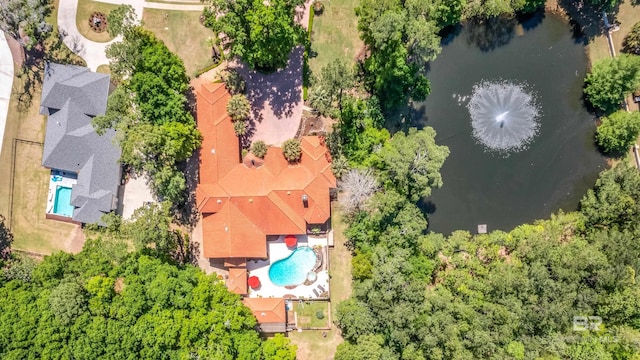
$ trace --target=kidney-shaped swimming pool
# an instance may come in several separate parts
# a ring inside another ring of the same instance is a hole
[[[274,262],[269,269],[269,276],[272,283],[278,286],[290,286],[302,284],[306,279],[308,273],[314,268],[316,261],[316,254],[310,247],[300,247],[286,258]]]

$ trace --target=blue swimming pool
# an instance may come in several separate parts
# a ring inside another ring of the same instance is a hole
[[[53,213],[59,215],[68,217],[72,217],[74,208],[71,204],[71,193],[72,189],[68,187],[57,186],[55,195]]]
[[[273,263],[269,269],[269,276],[272,283],[278,286],[283,286],[298,285],[304,283],[308,273],[312,270],[316,262],[316,254],[311,248],[305,247],[300,247],[294,251],[291,255],[284,259],[279,260]]]

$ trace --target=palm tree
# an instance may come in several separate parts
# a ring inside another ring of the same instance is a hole
[[[289,139],[284,142],[282,147],[284,156],[289,162],[296,162],[300,160],[302,153],[301,151],[300,140],[296,139]]]
[[[258,140],[253,143],[251,147],[251,153],[257,157],[260,158],[264,158],[268,150],[268,148],[264,141]]]
[[[234,130],[237,136],[241,136],[245,135],[247,131],[246,122],[241,120],[237,120],[239,121],[234,121],[233,124]]]
[[[250,105],[247,99],[243,94],[237,94],[232,96],[227,105],[227,111],[229,115],[233,121],[246,121],[250,113]]]

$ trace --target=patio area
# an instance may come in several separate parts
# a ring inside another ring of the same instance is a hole
[[[249,289],[249,297],[261,297],[265,298],[274,297],[278,297],[302,299],[308,299],[329,298],[329,293],[328,256],[327,237],[309,237],[305,235],[296,235],[297,243],[296,247],[288,247],[285,242],[285,237],[281,236],[276,240],[272,240],[267,242],[269,259],[265,260],[251,260],[247,262],[247,269],[250,277],[255,276],[260,280],[260,286],[255,289]],[[316,277],[315,281],[311,282],[307,281],[303,284],[287,287],[275,285],[271,280],[269,273],[269,269],[271,265],[279,260],[287,258],[297,249],[304,247],[312,248],[317,254],[321,254],[321,263],[315,271]]]
[[[70,199],[61,199],[57,200],[57,207],[56,204],[56,196],[60,193],[58,189],[61,188],[71,189],[77,182],[77,174],[60,170],[52,169],[49,181],[49,188],[47,197],[46,214],[53,214],[61,216],[69,217],[73,214],[68,214],[68,210],[73,209],[70,203]],[[70,189],[69,191],[69,197],[70,195]]]

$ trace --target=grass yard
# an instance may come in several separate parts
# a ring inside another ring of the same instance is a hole
[[[350,64],[355,63],[355,57],[362,47],[362,42],[359,37],[357,29],[357,18],[355,14],[355,8],[358,4],[360,0],[332,0],[330,1],[324,1],[325,6],[323,14],[314,16],[312,32],[312,53],[318,54],[314,57],[310,58],[309,62],[312,72],[318,73],[322,67],[330,63],[333,59],[340,58]]]
[[[330,250],[329,254],[330,258],[330,288],[332,319],[335,319],[336,309],[337,305],[351,295],[351,287],[352,283],[351,274],[351,253],[345,246],[346,239],[343,233],[346,225],[343,221],[343,214],[334,202],[332,210],[332,224],[334,235],[334,248]],[[298,346],[297,358],[302,360],[309,359],[331,359],[334,355],[338,345],[343,342],[340,331],[334,324],[331,324],[332,329],[327,331],[317,330],[310,330],[299,332],[292,332],[288,335],[292,342]],[[321,336],[324,332],[327,336]]]
[[[17,96],[12,96],[7,117],[7,124],[0,161],[3,165],[0,169],[0,198],[7,200],[0,202],[0,213],[9,217],[11,182],[12,175],[14,180],[13,191],[13,202],[10,223],[14,238],[13,248],[28,251],[47,254],[60,250],[71,250],[71,243],[82,237],[79,227],[74,225],[45,219],[45,210],[48,191],[49,171],[41,166],[42,150],[41,145],[24,142],[17,142],[15,149],[15,174],[11,173],[13,158],[12,151],[14,138],[40,143],[44,142],[45,118],[39,114],[40,89],[34,93],[33,101],[30,107],[22,112],[18,110]],[[13,90],[14,94],[22,87],[22,80],[14,78]]]
[[[201,12],[197,11],[173,11],[145,8],[143,15],[143,21],[144,27],[153,32],[161,39],[162,39],[170,50],[178,55],[184,62],[188,76],[194,76],[196,71],[212,64],[211,53],[211,49],[207,42],[209,38],[214,37],[214,33],[210,30],[200,24],[199,19]]]
[[[629,32],[636,22],[640,21],[640,6],[634,6],[631,4],[631,0],[625,0],[623,4],[622,4],[616,17],[616,22],[620,23],[620,30],[611,33],[616,53],[618,55],[621,51],[624,38]],[[589,57],[591,62],[593,62],[611,57],[606,36],[602,34],[589,43]]]
[[[295,304],[295,310],[297,314],[298,321],[298,325],[303,328],[314,328],[329,327],[330,325],[328,321],[328,302],[324,301],[307,301],[303,302],[299,302]],[[317,316],[320,312],[322,314],[321,319]]]
[[[87,0],[78,0],[78,3],[76,19],[77,28],[82,35],[88,39],[97,42],[107,42],[113,39],[106,30],[101,33],[97,33],[92,30],[89,24],[89,16],[94,12],[100,12],[107,16],[111,10],[115,9],[117,5]]]

